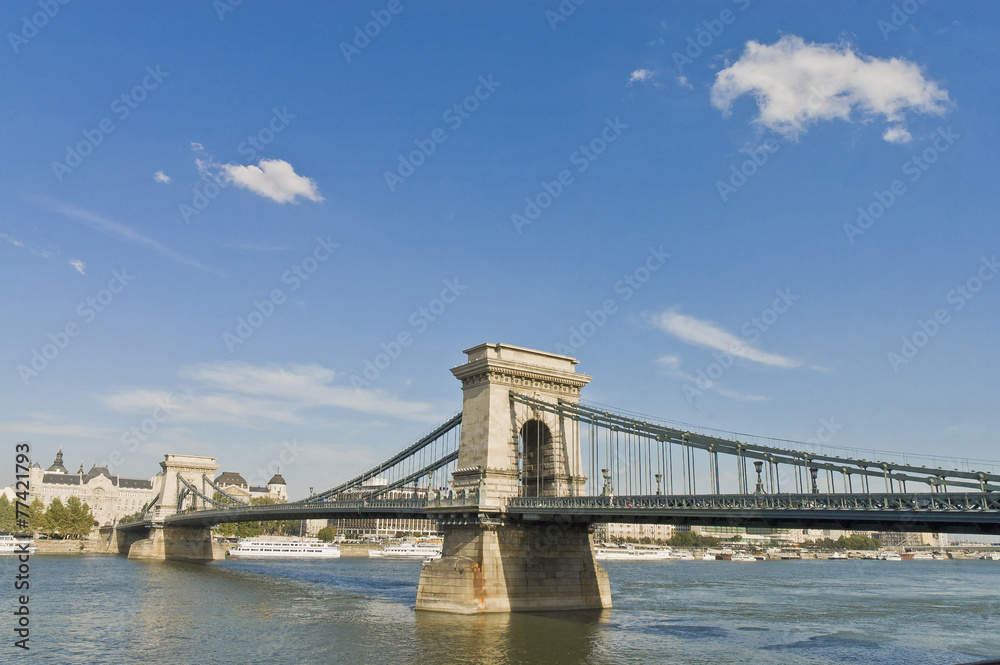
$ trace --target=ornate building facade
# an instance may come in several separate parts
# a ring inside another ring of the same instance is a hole
[[[97,524],[101,526],[113,524],[122,517],[139,511],[159,493],[158,475],[145,479],[125,478],[118,475],[112,475],[106,467],[94,465],[89,471],[84,472],[82,462],[77,473],[69,473],[63,463],[63,453],[61,447],[52,465],[43,470],[36,462],[29,470],[30,492],[29,503],[38,497],[46,508],[57,498],[64,504],[74,496],[90,508]]]

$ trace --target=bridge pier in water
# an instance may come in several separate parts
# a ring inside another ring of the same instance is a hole
[[[418,588],[416,609],[457,613],[601,609],[612,607],[607,573],[594,559],[592,537],[588,526],[560,520],[527,524],[505,517],[506,499],[519,496],[578,496],[586,480],[581,473],[578,421],[510,402],[512,391],[546,402],[579,401],[580,390],[592,377],[576,373],[574,358],[500,344],[484,344],[465,351],[469,361],[451,371],[463,384],[462,430],[456,470],[453,475],[455,491],[478,495],[478,506],[457,510],[443,508],[439,515],[444,536],[443,557],[424,565]]]
[[[127,554],[129,559],[152,560],[174,560],[192,562],[208,562],[225,559],[225,549],[213,542],[211,528],[200,526],[170,526],[163,523],[164,518],[191,508],[205,508],[205,501],[190,491],[180,479],[197,488],[204,494],[210,491],[206,484],[205,477],[213,477],[218,468],[215,458],[198,456],[168,454],[160,464],[162,471],[159,495],[155,503],[155,513],[152,524],[145,529],[117,532],[119,554]]]
[[[134,539],[125,538],[126,543],[119,535],[119,552],[127,554],[127,559],[140,560],[172,560],[199,563],[206,563],[225,559],[225,548],[213,542],[211,527],[152,526],[145,534],[146,538]]]

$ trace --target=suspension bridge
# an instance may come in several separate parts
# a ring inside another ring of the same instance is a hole
[[[215,484],[211,458],[166,455],[161,493],[138,520],[118,526],[119,549],[139,558],[212,560],[211,527],[226,522],[325,518],[430,517],[438,521],[445,536],[443,558],[424,565],[416,608],[460,613],[611,607],[606,571],[593,559],[590,525],[603,522],[638,522],[780,528],[807,528],[1000,534],[1000,477],[993,463],[927,459],[835,449],[712,430],[642,416],[580,401],[580,391],[592,378],[575,372],[576,359],[502,344],[484,344],[465,351],[468,361],[451,371],[463,385],[463,409],[385,461],[332,488],[298,502],[250,506]]]

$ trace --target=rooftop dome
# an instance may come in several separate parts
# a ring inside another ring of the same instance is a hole
[[[61,446],[55,458],[54,462],[46,471],[50,473],[60,473],[64,474],[69,473],[63,464],[63,454]]]
[[[269,486],[277,484],[283,485],[287,485],[285,481],[281,475],[276,473],[267,483]]]
[[[223,472],[220,476],[215,479],[215,483],[221,487],[232,486],[236,486],[245,488],[249,487],[247,482],[238,472]]]

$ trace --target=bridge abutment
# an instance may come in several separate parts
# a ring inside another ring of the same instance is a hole
[[[611,596],[607,572],[595,561],[591,534],[586,525],[550,523],[529,525],[504,522],[490,524],[451,525],[445,528],[443,557],[425,564],[419,581],[416,609],[463,614],[511,612],[602,609],[611,608]]]

